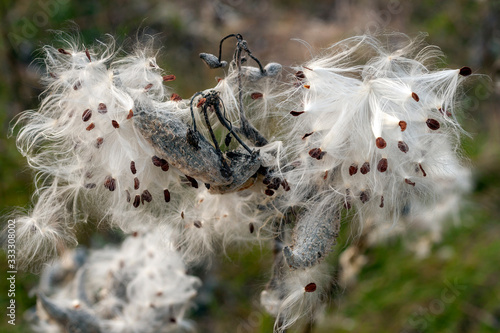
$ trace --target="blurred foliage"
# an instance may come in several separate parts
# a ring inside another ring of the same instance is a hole
[[[36,108],[41,90],[38,79],[41,72],[38,49],[45,44],[55,44],[53,30],[78,31],[84,43],[89,44],[109,33],[117,39],[118,44],[133,44],[146,34],[155,35],[159,65],[177,76],[171,87],[182,95],[188,96],[215,83],[214,77],[223,74],[206,69],[196,55],[201,52],[216,52],[220,38],[229,33],[240,32],[264,62],[277,60],[286,65],[297,63],[309,55],[309,50],[290,38],[301,38],[314,47],[325,47],[337,40],[362,32],[399,31],[414,35],[421,31],[429,33],[427,41],[442,48],[446,55],[449,67],[472,66],[474,72],[489,75],[478,79],[468,88],[463,123],[472,137],[463,139],[463,149],[470,159],[476,185],[456,224],[445,233],[442,242],[433,246],[431,256],[418,259],[402,239],[367,249],[365,254],[369,260],[353,288],[345,288],[332,281],[332,299],[325,314],[314,327],[304,327],[304,332],[500,332],[500,294],[498,256],[500,249],[500,151],[499,77],[500,73],[500,2],[492,0],[457,0],[408,2],[382,0],[250,1],[238,0],[132,1],[128,0],[71,2],[64,0],[26,1],[0,0],[0,109],[0,210],[2,217],[16,207],[29,208],[33,174],[27,169],[25,161],[15,148],[15,136],[7,137],[9,124],[21,110]],[[256,246],[245,251],[230,250],[224,259],[215,261],[209,269],[194,269],[205,281],[192,316],[203,332],[271,332],[273,320],[258,306],[258,296],[269,277],[269,269],[272,255],[269,249]],[[36,302],[27,293],[36,284],[36,276],[20,272],[17,276],[17,326],[8,325],[4,316],[0,323],[1,332],[27,332],[22,313]],[[116,241],[112,231],[92,228],[81,233],[81,242],[88,245]],[[330,258],[332,270],[337,270],[338,255],[352,238],[345,229],[342,240]],[[8,301],[6,278],[0,280],[0,305],[4,310]],[[453,299],[449,298],[450,282],[460,286]],[[6,273],[6,261],[3,252],[0,258],[0,269]],[[101,236],[92,239],[94,231]],[[0,224],[8,222],[5,216]]]

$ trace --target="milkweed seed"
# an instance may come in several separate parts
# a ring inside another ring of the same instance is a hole
[[[164,189],[164,198],[165,202],[168,202],[166,203],[170,202],[171,196],[170,198],[170,193],[168,189]]]
[[[104,186],[111,191],[114,191],[116,187],[116,180],[110,176],[107,176],[105,179]]]
[[[194,188],[198,188],[198,184],[197,180],[189,176],[185,175],[185,176],[189,182],[190,182],[192,187]]]
[[[83,186],[88,189],[92,189],[96,187],[96,184],[94,183],[88,183]]]
[[[298,71],[295,73],[295,77],[300,80],[305,78],[306,77],[303,71]]]
[[[370,196],[368,192],[366,191],[362,191],[360,194],[360,199],[363,204],[369,201],[370,200]]]
[[[112,120],[112,126],[116,129],[118,129],[120,127],[118,122],[116,120]]]
[[[310,85],[303,85],[304,88],[309,89],[310,89]]]
[[[73,89],[76,90],[80,89],[81,87],[81,81],[78,80],[78,82],[77,80],[73,86]]]
[[[265,194],[269,196],[273,196],[274,195],[274,191],[270,189],[266,189],[265,192]]]
[[[169,166],[168,162],[164,159],[160,159],[160,166],[162,170],[163,171],[167,171],[169,170]]]
[[[200,100],[198,102],[196,107],[199,108],[206,102],[206,98],[200,98]]]
[[[286,179],[283,179],[281,183],[281,184],[283,188],[286,192],[290,191],[290,187]]]
[[[415,186],[415,182],[410,181],[409,179],[405,178],[405,183],[410,185]]]
[[[440,128],[440,124],[437,120],[429,118],[430,119],[427,119],[426,123],[429,129],[434,130],[438,130]]]
[[[381,137],[377,137],[379,138],[376,138],[376,144],[377,148],[382,149],[384,149],[387,145],[386,141]]]
[[[102,103],[99,103],[98,108],[98,112],[102,114],[108,113],[106,112],[108,111],[107,108],[106,104]]]
[[[263,97],[263,94],[258,92],[253,93],[251,95],[251,100],[252,98],[254,100],[259,99]]]
[[[131,161],[130,164],[130,169],[132,173],[132,174],[136,174],[137,170],[136,171],[136,166],[134,161]]]
[[[88,49],[85,49],[85,53],[89,61],[91,61],[91,57]]]
[[[174,81],[176,78],[176,76],[174,75],[167,75],[163,76],[163,81],[166,82]]]
[[[349,172],[350,176],[352,176],[358,172],[358,165],[356,164],[352,164],[349,168]]]
[[[126,118],[128,120],[132,118],[134,114],[132,109],[130,109],[128,114]]]
[[[226,147],[230,145],[232,138],[231,134],[229,133],[228,133],[225,138],[224,142],[226,146]]]
[[[349,209],[353,208],[352,207],[349,201],[345,201],[343,205],[345,209],[349,210]]]
[[[89,131],[95,128],[95,124],[94,123],[90,123],[86,128],[87,131]]]
[[[255,227],[253,223],[251,221],[249,224],[249,230],[251,234],[253,234]]]
[[[143,201],[150,202],[152,201],[152,197],[151,193],[147,190],[144,190],[141,196],[141,198]]]
[[[274,179],[273,177],[267,187],[268,189],[275,190],[279,189],[279,187],[281,182],[280,178],[275,177]]]
[[[307,133],[302,137],[302,141],[303,140],[312,135],[314,132],[309,132],[311,133]]]
[[[131,196],[129,191],[127,190],[125,190],[126,194],[126,199],[129,204],[131,200]]]
[[[58,51],[59,53],[67,55],[71,55],[72,54],[68,52],[62,48],[59,48]]]
[[[156,155],[152,157],[152,161],[153,165],[158,166],[156,167],[161,167],[161,159],[157,156]]]
[[[318,159],[316,160],[321,160],[326,153],[321,150],[321,148],[314,148],[309,151],[309,155],[313,158]]]
[[[304,289],[305,289],[305,292],[312,292],[316,291],[317,287],[318,286],[314,283],[310,283],[306,285]]]
[[[85,123],[87,121],[91,118],[92,114],[92,111],[90,109],[86,109],[83,113],[82,115],[82,119]]]
[[[267,176],[263,179],[263,184],[266,185],[272,184],[271,183],[271,177]]]
[[[377,169],[380,172],[385,172],[387,170],[388,166],[388,162],[386,158],[383,158],[378,162]]]
[[[133,205],[135,208],[139,207],[141,200],[141,199],[140,195],[136,195],[134,199]]]
[[[326,170],[324,176],[323,175],[323,180],[327,180],[328,176],[328,170]]]
[[[407,153],[409,150],[409,148],[407,144],[403,141],[399,141],[398,143],[398,147],[403,153]]]
[[[464,76],[468,76],[472,74],[472,71],[470,67],[462,67],[459,72],[460,75]]]
[[[185,212],[181,211],[181,218],[184,219],[184,213]]]
[[[132,237],[136,237],[140,234],[136,231],[135,231],[132,233]]]
[[[419,100],[420,100],[418,95],[414,92],[413,91],[411,95],[413,99],[417,102],[419,102]]]
[[[300,115],[306,112],[304,111],[291,111],[290,114],[295,117]]]
[[[154,84],[150,83],[143,88],[147,91],[153,87],[153,85]]]
[[[96,140],[96,148],[100,148],[100,147],[103,143],[103,139],[102,137],[98,137]]]
[[[193,225],[197,228],[201,228],[202,226],[202,222],[198,220],[197,220],[193,222]]]
[[[421,164],[419,163],[418,165],[423,174],[423,177],[427,177],[425,176],[427,175]]]
[[[381,208],[385,207],[384,206],[384,197],[382,194],[381,198],[381,202],[379,206]]]
[[[369,171],[370,173],[370,166],[369,162],[365,162],[360,169],[360,171],[363,175],[368,173]]]
[[[140,186],[140,182],[138,178],[136,176],[134,179],[134,189],[137,190],[138,190]]]
[[[400,121],[399,124],[398,124],[402,132],[406,130],[407,126],[407,125],[406,121]]]
[[[177,102],[182,101],[182,98],[180,97],[181,96],[175,93],[173,93],[170,98],[171,101]]]

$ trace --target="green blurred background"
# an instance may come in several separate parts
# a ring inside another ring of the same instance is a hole
[[[441,47],[447,57],[447,67],[458,68],[467,65],[476,73],[488,75],[475,79],[467,88],[468,97],[464,105],[465,113],[461,120],[473,139],[463,139],[463,148],[471,162],[474,179],[474,190],[460,209],[459,222],[451,223],[440,243],[433,245],[429,257],[417,257],[401,238],[370,248],[364,252],[368,261],[361,271],[356,284],[346,288],[334,282],[325,315],[314,325],[297,328],[298,332],[500,332],[500,169],[500,117],[499,102],[500,82],[500,2],[487,0],[405,1],[294,0],[290,1],[200,0],[87,1],[73,2],[66,0],[14,1],[0,0],[0,124],[0,217],[10,213],[14,207],[29,208],[33,174],[27,169],[25,160],[16,150],[14,138],[7,135],[10,121],[21,111],[37,107],[40,92],[38,51],[42,45],[54,43],[52,30],[70,31],[78,28],[84,42],[89,45],[109,32],[121,43],[133,43],[137,36],[145,33],[155,35],[160,50],[158,64],[178,78],[171,85],[182,97],[214,85],[216,73],[207,69],[197,57],[200,52],[216,53],[219,39],[229,33],[241,33],[247,40],[253,51],[263,62],[278,61],[285,65],[297,64],[308,57],[308,50],[290,38],[301,38],[316,48],[326,47],[338,40],[365,32],[400,31],[413,36],[420,32],[428,32],[427,42]],[[205,286],[191,315],[198,325],[200,332],[271,332],[273,320],[258,307],[258,296],[269,277],[272,255],[269,249],[258,247],[244,251],[230,251],[227,257],[215,261],[208,269],[199,271],[205,278]],[[16,301],[18,305],[16,327],[8,326],[5,314],[7,301],[6,260],[3,251],[0,258],[0,332],[29,332],[21,313],[36,302],[27,293],[36,283],[37,275],[18,273]],[[346,232],[329,259],[334,275],[338,274],[338,254],[346,248],[351,236]],[[111,231],[93,229],[81,233],[81,244],[95,243],[94,231],[101,235],[101,240],[107,240]]]

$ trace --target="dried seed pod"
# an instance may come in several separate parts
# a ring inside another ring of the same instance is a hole
[[[349,175],[352,176],[358,172],[358,165],[354,163],[349,167]]]
[[[312,135],[314,132],[309,132],[311,133],[307,133],[302,137],[302,141],[303,140]]]
[[[140,182],[138,178],[136,177],[134,177],[134,189],[137,190],[138,190],[140,186]]]
[[[118,122],[116,120],[112,120],[111,122],[113,127],[116,129],[118,129],[120,127]]]
[[[141,193],[141,198],[142,202],[147,201],[145,202],[150,202],[152,201],[152,197],[151,193],[147,190],[144,190],[142,194]]]
[[[133,205],[135,208],[139,207],[139,206],[141,202],[141,197],[140,195],[136,195],[134,199]]]
[[[304,111],[291,111],[290,114],[295,117],[300,115],[306,112]]]
[[[376,138],[376,144],[377,148],[382,149],[384,149],[387,145],[386,141],[381,137],[377,137],[379,138]]]
[[[426,123],[429,129],[434,130],[438,130],[440,128],[440,124],[437,120],[429,118],[430,119],[427,119]]]
[[[417,102],[419,102],[419,100],[420,100],[418,95],[414,92],[413,91],[411,95],[413,99]]]
[[[164,189],[164,198],[165,202],[168,202],[166,203],[170,202],[171,197],[170,193],[168,189]]]
[[[137,170],[136,171],[136,166],[134,161],[131,161],[130,164],[130,169],[132,173],[132,174],[136,174]]]
[[[126,118],[128,120],[132,118],[134,114],[132,109],[130,109],[128,114]]]
[[[427,175],[421,164],[420,163],[418,164],[419,168],[423,174],[423,177],[427,177],[425,176]]]
[[[398,141],[398,147],[403,153],[407,153],[409,150],[409,148],[407,144],[403,141]]]
[[[316,291],[317,287],[318,286],[314,283],[310,283],[306,285],[304,289],[306,293],[307,292],[312,292]]]
[[[399,124],[398,124],[402,132],[406,130],[407,126],[407,125],[406,121],[400,121]]]
[[[90,119],[92,115],[92,111],[90,109],[86,109],[83,113],[82,115],[82,119],[85,123],[86,122]]]
[[[176,76],[171,74],[172,75],[166,75],[162,77],[163,81],[166,82],[174,81],[176,78]]]
[[[259,92],[256,92],[251,94],[251,99],[255,100],[258,99],[262,98],[263,96],[263,94]]]
[[[405,179],[405,183],[410,185],[415,186],[415,182],[413,182],[410,180],[406,178]]]
[[[107,108],[106,104],[102,103],[99,103],[98,108],[98,112],[102,114],[108,113],[106,112],[108,111]]]
[[[96,140],[96,145],[95,143],[96,148],[100,148],[100,147],[103,143],[103,139],[102,137],[98,137]]]
[[[370,173],[370,166],[369,162],[365,162],[360,169],[360,172],[364,175],[368,173],[369,171]]]
[[[86,128],[87,131],[90,131],[95,128],[95,124],[94,123],[90,123]]]
[[[472,71],[470,67],[465,67],[467,66],[460,68],[459,74],[463,76],[468,76],[472,74]]]
[[[363,204],[369,201],[370,199],[370,195],[368,191],[363,191],[361,192],[359,197],[361,201]]]
[[[385,172],[387,170],[388,166],[388,162],[386,158],[383,158],[378,162],[377,169],[380,172]]]

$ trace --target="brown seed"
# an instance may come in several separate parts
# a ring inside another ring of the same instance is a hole
[[[253,93],[251,95],[251,100],[252,98],[254,100],[259,99],[263,97],[263,94],[258,92]]]
[[[470,67],[462,67],[459,72],[460,75],[464,76],[468,76],[472,74],[472,71]]]
[[[181,96],[175,93],[173,93],[170,98],[171,101],[178,102],[182,100],[182,98],[180,97]]]
[[[286,179],[284,179],[281,181],[281,185],[285,191],[290,191],[290,187]]]
[[[360,199],[362,203],[365,203],[369,201],[370,200],[370,196],[368,192],[366,191],[362,191],[360,194]]]
[[[100,148],[100,147],[103,143],[103,139],[102,137],[98,137],[96,140],[96,148]]]
[[[407,123],[404,121],[400,121],[399,124],[399,126],[402,132],[406,130],[407,126]]]
[[[443,110],[440,106],[438,109],[438,111],[444,116],[450,117],[452,116],[451,112]]]
[[[311,133],[307,133],[302,137],[302,141],[303,140],[308,137],[312,135],[314,132],[309,132]]]
[[[328,176],[328,170],[326,170],[324,176],[323,175],[323,180],[327,180]]]
[[[128,114],[126,118],[128,120],[132,118],[134,114],[132,109],[130,109]]]
[[[312,292],[316,291],[317,287],[318,286],[314,283],[310,283],[306,285],[304,289],[305,289],[305,292]]]
[[[410,181],[409,179],[405,178],[405,183],[410,185],[415,186],[415,182]]]
[[[98,108],[98,112],[102,114],[108,113],[106,112],[108,111],[107,108],[106,104],[102,103],[99,103]]]
[[[141,197],[140,195],[136,195],[134,199],[133,205],[135,208],[139,207],[141,201]]]
[[[309,155],[313,158],[318,159],[316,160],[321,160],[326,153],[321,150],[321,148],[314,148],[309,151]]]
[[[82,119],[85,123],[87,121],[91,118],[92,114],[92,111],[90,109],[86,109],[83,113],[82,115]]]
[[[201,98],[198,102],[196,107],[199,108],[206,102],[206,98]]]
[[[304,111],[291,111],[290,114],[295,117],[300,115],[306,112]]]
[[[167,75],[163,76],[163,81],[166,82],[174,81],[176,78],[176,76],[174,75]]]
[[[156,167],[161,167],[161,159],[157,156],[156,155],[152,157],[152,161],[153,165],[158,166]]]
[[[265,194],[269,196],[273,196],[274,195],[274,191],[270,189],[266,189],[265,192]]]
[[[89,131],[95,128],[95,124],[94,123],[90,123],[86,128],[87,131]]]
[[[185,175],[185,176],[189,182],[190,182],[192,187],[194,188],[198,188],[198,184],[197,180],[189,176]]]
[[[160,166],[162,170],[163,171],[167,171],[169,170],[169,166],[168,162],[164,159],[160,159]]]
[[[403,141],[398,141],[398,147],[403,153],[407,153],[409,150],[409,148],[407,144]]]
[[[202,226],[202,222],[198,220],[197,220],[193,222],[193,225],[197,228],[201,228]]]
[[[76,90],[80,89],[81,87],[81,83],[78,79],[78,82],[77,80],[73,86],[73,89]]]
[[[430,119],[427,119],[426,123],[429,129],[434,130],[438,130],[440,128],[440,124],[437,120],[429,118]]]
[[[388,162],[386,158],[383,158],[378,162],[377,169],[380,172],[385,172],[387,170],[388,166]]]
[[[360,169],[360,172],[364,175],[368,173],[369,171],[370,173],[370,166],[369,162],[365,162]]]
[[[171,198],[170,193],[168,189],[164,189],[164,198],[165,202],[169,202]]]
[[[185,212],[181,211],[181,218],[184,219],[184,213]]]
[[[120,127],[118,122],[116,120],[112,120],[112,126],[116,129],[118,129]]]
[[[132,174],[136,174],[137,170],[136,171],[136,166],[134,161],[131,161],[130,164],[130,169],[132,173]]]
[[[96,187],[96,184],[94,183],[88,183],[83,186],[88,189],[92,189]]]
[[[132,237],[136,237],[140,234],[136,231],[135,231],[132,233]]]
[[[356,164],[352,164],[349,168],[349,172],[350,176],[352,176],[358,172],[358,165]]]
[[[419,102],[419,96],[414,92],[413,91],[411,95],[413,99],[417,102]]]
[[[382,194],[381,198],[381,202],[379,206],[381,208],[385,207],[384,206],[384,197]]]
[[[421,164],[419,163],[418,165],[423,174],[423,177],[426,177],[426,173]]]
[[[58,51],[59,53],[67,55],[71,55],[72,54],[68,52],[62,48],[59,48]]]
[[[148,84],[143,88],[146,90],[147,91],[153,87],[153,85],[154,84],[150,83]]]
[[[381,137],[377,137],[379,138],[376,138],[376,144],[377,148],[382,149],[384,149],[387,145],[386,141]]]
[[[253,223],[251,221],[249,224],[249,229],[250,233],[251,233],[253,234],[255,227]]]
[[[126,194],[126,199],[128,203],[131,201],[131,196],[129,191],[127,190],[125,190]]]
[[[352,208],[350,201],[348,201],[346,200],[343,205],[345,209],[349,210],[350,209]]]
[[[304,85],[303,87],[307,89],[310,89],[310,85]]]
[[[153,201],[152,200],[152,196],[151,194],[148,190],[144,190],[141,196],[141,199],[144,203],[144,201],[149,202]]]
[[[140,182],[138,178],[136,176],[134,179],[134,189],[137,190],[138,190],[140,186]]]
[[[116,187],[116,180],[110,176],[107,176],[105,179],[104,186],[111,191],[114,191]]]
[[[89,61],[91,61],[91,57],[89,52],[88,49],[85,49],[85,53]]]
[[[306,77],[303,71],[298,71],[295,73],[295,77],[300,80],[305,78]]]

